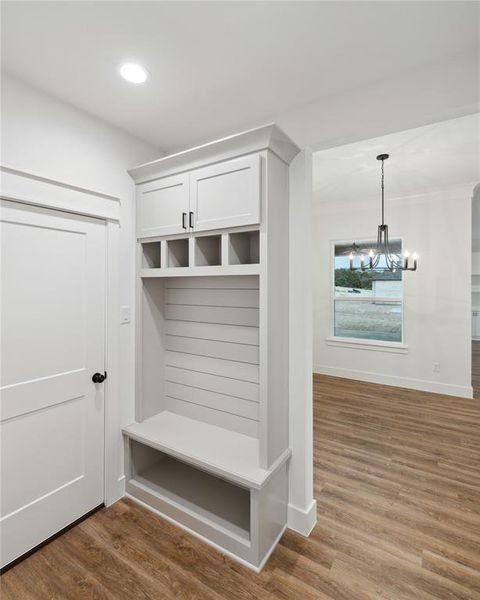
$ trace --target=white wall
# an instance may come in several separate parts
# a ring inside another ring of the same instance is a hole
[[[290,376],[289,444],[292,450],[292,455],[289,465],[289,488],[288,527],[304,535],[309,535],[316,522],[316,502],[313,491],[313,429],[312,380],[310,366],[312,362],[312,281],[309,276],[312,259],[312,229],[311,225],[312,205],[312,190],[311,186],[312,166],[311,152],[305,150],[297,155],[290,166],[290,206],[289,217],[290,221],[289,234],[290,250],[289,254],[290,282],[290,328],[289,332],[290,358],[289,366]]]
[[[465,163],[470,157],[464,155],[458,173],[445,173],[449,163],[442,161],[442,173],[435,174],[435,153],[447,154],[457,142],[468,155],[467,146],[475,151],[464,138],[475,134],[474,122],[466,118],[434,125],[434,129],[420,128],[410,131],[410,135],[398,134],[402,142],[396,146],[393,135],[353,144],[318,153],[314,161],[314,335],[314,371],[339,376],[467,397],[471,395],[471,263],[472,197],[477,173],[475,169],[465,172]],[[382,151],[393,153],[386,163],[386,221],[390,227],[390,235],[404,238],[404,249],[416,250],[420,256],[418,272],[404,274],[404,342],[409,347],[406,353],[331,345],[326,340],[333,334],[332,271],[331,242],[374,238],[380,218],[380,193],[372,191],[370,181],[379,186],[379,168],[374,156]],[[409,172],[405,165],[409,161],[418,164],[415,172]],[[328,172],[329,167],[336,169],[337,181]],[[422,170],[423,155],[430,166]],[[395,181],[388,180],[391,171],[396,171]],[[322,168],[328,185],[322,186]],[[433,363],[439,363],[440,371],[434,372]],[[454,131],[460,132],[455,143],[452,136]],[[345,195],[341,188],[348,188],[351,193]],[[399,193],[408,185],[408,194]],[[412,193],[415,187],[422,191],[418,194]],[[363,153],[365,146],[369,150],[366,158]]]
[[[121,202],[120,243],[121,247],[120,264],[120,302],[118,315],[120,320],[120,306],[131,306],[134,316],[134,184],[125,169],[161,156],[157,149],[138,140],[10,76],[2,75],[2,110],[1,165],[82,188],[118,197]],[[119,382],[122,425],[131,422],[134,416],[134,322],[120,327],[120,365],[121,381]]]

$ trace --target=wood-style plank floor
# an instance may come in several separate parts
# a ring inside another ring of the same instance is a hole
[[[256,575],[127,499],[92,516],[2,575],[2,600],[161,599],[264,600],[480,600],[480,402],[316,375],[314,384],[315,495],[318,501],[318,523],[309,539],[287,531],[262,574]]]

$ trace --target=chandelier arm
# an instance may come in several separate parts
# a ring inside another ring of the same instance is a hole
[[[389,241],[388,226],[383,226],[385,227],[384,232],[384,241],[385,249],[386,253],[390,256],[391,254],[389,246]]]

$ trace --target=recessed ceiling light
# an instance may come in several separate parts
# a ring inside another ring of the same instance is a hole
[[[123,78],[129,82],[137,84],[144,83],[148,79],[149,75],[148,71],[142,66],[138,64],[129,62],[130,63],[124,63],[120,68],[120,73]]]

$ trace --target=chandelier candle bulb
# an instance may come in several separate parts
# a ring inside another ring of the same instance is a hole
[[[371,270],[373,267],[373,262],[374,254],[372,250],[370,250],[369,253],[369,264]]]

